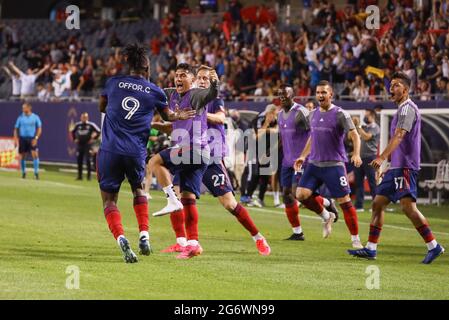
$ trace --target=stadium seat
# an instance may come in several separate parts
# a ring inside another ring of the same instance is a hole
[[[446,160],[441,160],[437,165],[436,176],[435,174],[435,179],[431,180],[425,180],[423,185],[420,182],[419,186],[423,186],[428,192],[428,204],[433,204],[433,191],[437,190],[437,205],[440,206],[441,204],[441,196],[443,189],[447,183],[449,189],[449,172],[447,172],[449,169],[449,165]]]

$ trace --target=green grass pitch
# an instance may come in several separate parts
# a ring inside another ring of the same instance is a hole
[[[186,261],[179,261],[171,254],[161,254],[160,250],[175,242],[168,216],[156,218],[150,217],[150,233],[154,254],[148,257],[140,255],[138,264],[125,264],[119,250],[108,229],[101,207],[97,181],[75,181],[72,175],[48,171],[41,174],[41,180],[21,179],[18,172],[0,172],[0,299],[266,299],[449,299],[449,280],[448,253],[429,265],[419,264],[427,251],[424,243],[407,219],[394,205],[396,212],[387,214],[379,248],[378,259],[374,261],[360,260],[345,254],[350,244],[348,232],[342,218],[335,226],[331,239],[322,239],[320,222],[312,212],[301,208],[301,220],[306,238],[306,242],[291,242],[282,240],[291,234],[291,230],[282,210],[271,207],[250,210],[252,217],[271,245],[272,253],[268,258],[258,254],[253,241],[232,215],[223,209],[213,197],[205,195],[198,201],[200,240],[205,252],[200,256]],[[426,215],[439,242],[449,249],[449,207],[421,206],[422,212]],[[137,224],[132,207],[132,196],[128,186],[124,183],[118,204],[122,214],[125,232],[133,248],[137,252]],[[67,289],[66,283],[71,283],[71,273],[65,273],[70,265],[79,268],[79,289]],[[369,289],[370,275],[366,268],[373,265],[379,269],[379,289]],[[361,238],[364,244],[367,240],[369,212],[359,214]],[[150,213],[160,209],[166,201],[161,192],[152,192],[154,199],[150,203]]]

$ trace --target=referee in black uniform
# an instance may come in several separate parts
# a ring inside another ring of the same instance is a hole
[[[75,126],[71,132],[73,140],[77,145],[77,153],[78,175],[77,180],[82,180],[83,163],[83,159],[86,159],[87,171],[87,179],[91,181],[91,154],[90,152],[92,144],[100,135],[100,130],[98,126],[94,123],[89,121],[89,117],[87,111],[81,114],[80,120],[82,121],[76,123]]]

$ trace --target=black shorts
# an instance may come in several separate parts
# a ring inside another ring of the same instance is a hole
[[[20,154],[32,152],[30,151],[37,151],[38,149],[37,144],[33,147],[31,142],[35,138],[30,138],[20,137],[19,140],[19,152]]]

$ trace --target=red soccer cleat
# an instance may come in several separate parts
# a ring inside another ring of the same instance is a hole
[[[266,256],[270,255],[271,251],[271,249],[267,242],[265,238],[263,238],[256,241],[256,246],[258,250],[261,255]]]
[[[186,248],[182,246],[181,245],[177,243],[175,244],[170,246],[160,251],[163,253],[167,253],[182,252]]]
[[[178,259],[189,259],[195,256],[196,256],[200,255],[203,251],[202,247],[198,244],[197,246],[193,246],[189,245],[178,255],[175,257]]]

